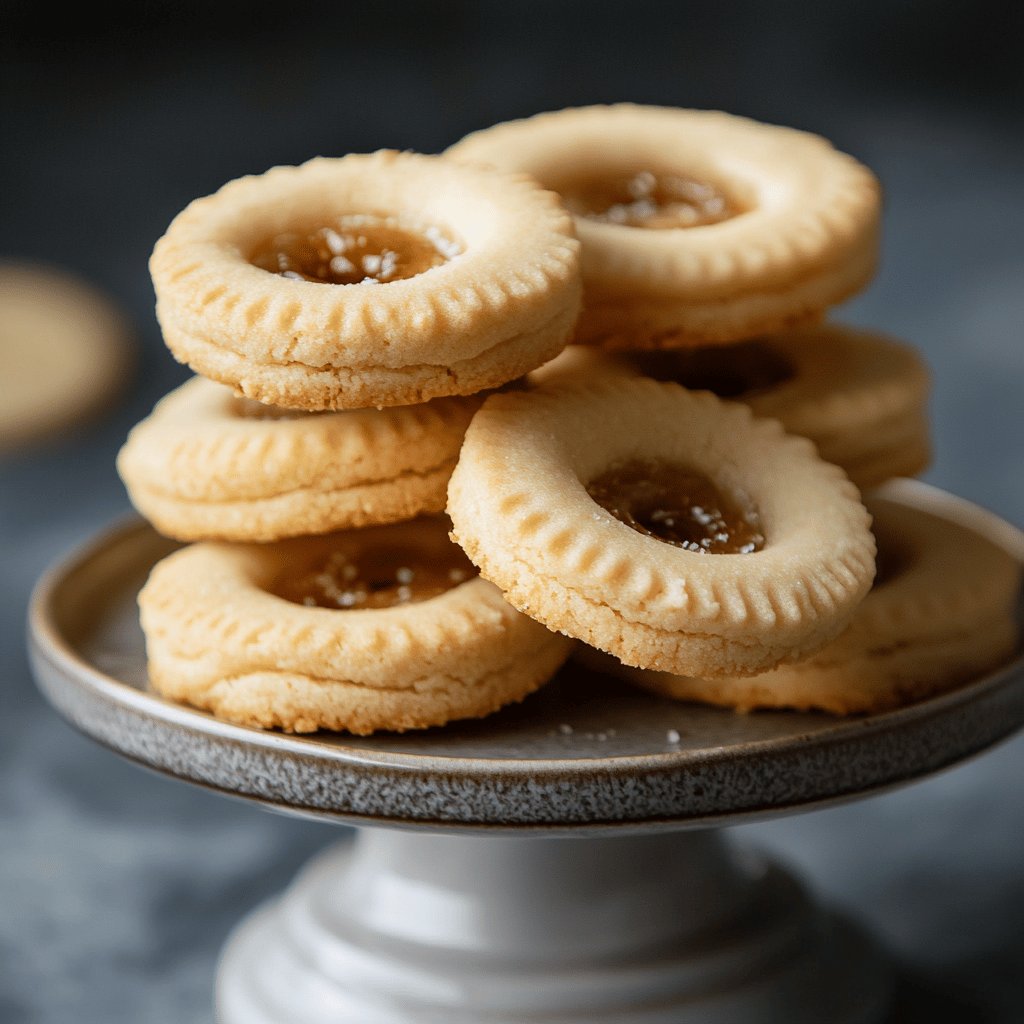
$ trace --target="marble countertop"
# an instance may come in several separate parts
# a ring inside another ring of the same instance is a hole
[[[252,906],[284,886],[304,861],[343,831],[274,814],[139,769],[78,735],[41,701],[29,676],[23,641],[25,603],[34,580],[49,561],[129,508],[112,463],[125,432],[185,375],[158,342],[145,263],[151,243],[184,202],[245,171],[325,153],[389,145],[434,148],[495,117],[465,108],[454,123],[435,113],[430,131],[415,129],[416,105],[388,138],[360,123],[331,134],[324,114],[292,134],[277,120],[274,136],[260,135],[260,103],[240,104],[241,117],[207,117],[194,146],[195,174],[176,159],[175,118],[194,102],[195,74],[166,97],[167,128],[151,123],[151,109],[123,88],[113,93],[110,116],[64,118],[65,135],[32,142],[27,122],[10,103],[5,108],[16,148],[6,184],[25,190],[2,237],[5,255],[63,262],[106,287],[138,324],[139,366],[122,404],[102,421],[9,457],[0,466],[0,922],[0,1021],[11,1024],[209,1023],[215,958],[229,928]],[[995,125],[935,104],[836,102],[786,118],[781,110],[749,112],[823,130],[879,171],[887,193],[883,267],[874,286],[838,314],[845,321],[879,328],[917,344],[934,370],[935,463],[924,478],[1024,524],[1024,442],[1020,395],[1024,380],[1024,266],[1018,229],[1024,222],[1024,141],[997,131]],[[1018,737],[965,764],[914,785],[856,803],[736,829],[737,838],[768,848],[798,870],[824,896],[867,924],[903,964],[907,980],[897,1019],[1014,1024],[1024,1019],[1024,799],[1024,738]],[[53,168],[78,158],[80,175],[47,206],[40,193],[64,181]],[[136,199],[112,216],[108,196],[134,190]],[[72,236],[67,248],[50,244],[63,216]],[[156,72],[142,79],[136,97],[147,98],[162,80]],[[214,115],[232,115],[231,96],[214,93]],[[515,100],[524,105],[542,102],[528,93]]]

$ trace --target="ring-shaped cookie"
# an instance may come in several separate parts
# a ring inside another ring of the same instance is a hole
[[[829,323],[792,330],[732,345],[658,351],[607,352],[587,346],[571,346],[550,363],[529,375],[535,383],[586,380],[599,373],[625,373],[678,383],[690,389],[707,389],[721,397],[746,403],[756,415],[778,419],[787,431],[814,440],[821,457],[840,466],[861,490],[873,488],[891,478],[915,476],[929,465],[931,449],[927,407],[931,377],[922,358],[911,346],[872,332]]]
[[[161,399],[151,415],[133,428],[116,462],[133,504],[161,533],[182,540],[262,541],[398,521],[444,511],[447,486],[465,431],[483,396],[439,398],[421,405],[314,413],[285,411],[236,397],[231,389],[198,376]]]
[[[1019,644],[1020,630],[1017,607],[1021,583],[1021,565],[1009,553],[968,527],[910,506],[873,495],[864,501],[874,517],[873,529],[877,537],[879,574],[874,587],[856,611],[846,631],[808,659],[755,677],[704,679],[631,669],[602,654],[580,648],[578,655],[586,664],[664,696],[750,710],[757,708],[789,708],[846,714],[878,712],[907,704],[955,687],[1007,660]]]
[[[382,608],[307,607],[277,595],[280,582],[311,571],[330,555],[412,545],[435,563],[452,548],[443,519],[420,519],[412,522],[260,545],[195,544],[157,563],[139,597],[151,682],[156,691],[238,723],[305,733],[321,728],[367,734],[379,729],[400,731],[485,715],[526,696],[550,678],[569,653],[571,643],[511,608],[492,585],[476,576],[428,599]]]
[[[561,350],[579,309],[578,245],[570,218],[556,198],[525,176],[466,167],[439,157],[384,151],[373,154],[318,159],[229,182],[215,194],[196,200],[177,216],[156,246],[150,264],[157,297],[157,313],[170,351],[202,374],[232,385],[245,395],[267,403],[310,410],[410,404],[445,395],[469,394],[513,380]],[[330,229],[347,218],[369,218],[423,240],[443,239],[443,262],[406,278],[338,284],[283,276],[253,264],[257,253],[279,236]]]
[[[446,152],[457,159],[526,172],[565,196],[567,202],[579,182],[606,176],[609,181],[639,174],[676,175],[721,193],[733,213],[723,219],[690,227],[652,229],[576,215],[576,229],[582,245],[585,304],[574,339],[579,342],[661,347],[732,341],[778,330],[819,313],[863,288],[875,271],[881,203],[878,181],[868,169],[817,135],[718,112],[620,104],[562,110],[498,125],[469,135]]]
[[[491,396],[473,418],[449,487],[449,509],[455,538],[486,577],[496,583],[514,606],[543,622],[638,667],[711,675],[756,673],[820,646],[842,629],[870,585],[874,570],[874,542],[856,489],[838,468],[819,459],[809,441],[785,434],[777,421],[754,418],[747,407],[650,379],[617,377],[579,386],[543,387],[526,393]],[[586,486],[614,467],[647,461],[695,471],[758,511],[765,538],[764,548],[745,554],[697,553],[639,533],[596,503]]]

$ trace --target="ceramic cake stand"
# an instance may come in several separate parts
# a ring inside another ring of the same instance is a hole
[[[727,841],[717,827],[859,797],[933,772],[992,745],[1024,723],[1024,659],[941,697],[890,713],[850,719],[795,713],[740,714],[670,702],[572,667],[526,702],[484,720],[407,735],[298,737],[234,726],[149,694],[135,598],[148,569],[173,546],[137,521],[113,529],[45,575],[32,599],[30,644],[37,681],[56,708],[86,734],[146,766],[290,813],[358,825],[356,838],[318,856],[284,894],[242,920],[227,944],[217,978],[218,1019],[228,1024],[409,1024],[548,1024],[868,1024],[886,1015],[891,976],[884,958],[853,924],[817,905],[785,870]],[[1024,543],[1016,530],[958,499],[918,484],[899,484],[889,495],[964,522],[1022,555]]]

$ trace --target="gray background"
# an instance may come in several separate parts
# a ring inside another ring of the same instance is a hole
[[[1024,256],[1022,14],[1015,6],[919,3],[617,4],[471,3],[467,1],[303,10],[256,2],[208,9],[189,3],[83,6],[56,21],[49,8],[21,1],[3,5],[0,51],[2,137],[0,258],[43,260],[76,270],[119,301],[136,326],[139,362],[120,406],[100,421],[5,459],[0,470],[0,1023],[209,1022],[213,962],[228,929],[246,909],[282,886],[337,830],[288,819],[144,772],[76,735],[44,705],[32,687],[22,646],[24,608],[31,584],[48,561],[129,507],[112,464],[126,431],[185,375],[159,342],[146,263],[152,244],[178,209],[233,177],[314,156],[389,147],[437,151],[475,127],[564,105],[620,100],[714,107],[821,132],[877,170],[887,194],[883,267],[871,289],[838,312],[841,319],[886,330],[918,345],[934,370],[935,462],[926,479],[1024,523],[1021,392],[1024,381]],[[775,850],[820,890],[872,927],[905,965],[899,1021],[1024,1021],[1023,741],[1019,738],[934,779],[865,802],[736,830],[743,839]]]

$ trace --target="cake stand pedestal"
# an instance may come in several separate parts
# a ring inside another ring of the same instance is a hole
[[[736,1024],[747,1021],[878,1022],[887,1004],[890,974],[883,960],[857,930],[816,907],[790,876],[755,857],[735,851],[715,830],[624,837],[544,838],[464,837],[361,828],[354,843],[330,850],[308,867],[285,895],[244,920],[228,943],[219,971],[218,1002],[222,1021],[233,1022],[455,1022],[634,1022],[646,1024]]]
[[[319,855],[283,895],[245,917],[228,941],[217,976],[218,1019],[226,1024],[525,1024],[823,1024],[877,1024],[887,1013],[892,978],[885,958],[855,925],[817,904],[786,871],[729,841],[718,827],[852,799],[921,777],[982,750],[1024,725],[1024,658],[945,695],[887,714],[848,719],[786,712],[745,715],[666,701],[573,666],[527,701],[486,719],[407,735],[298,737],[234,726],[149,693],[134,598],[151,565],[174,546],[135,520],[116,527],[48,572],[33,594],[29,644],[37,682],[55,707],[82,731],[131,759],[166,773],[290,813],[357,824],[356,838]],[[1021,533],[969,504],[921,484],[900,483],[887,495],[964,523],[1023,556]]]

